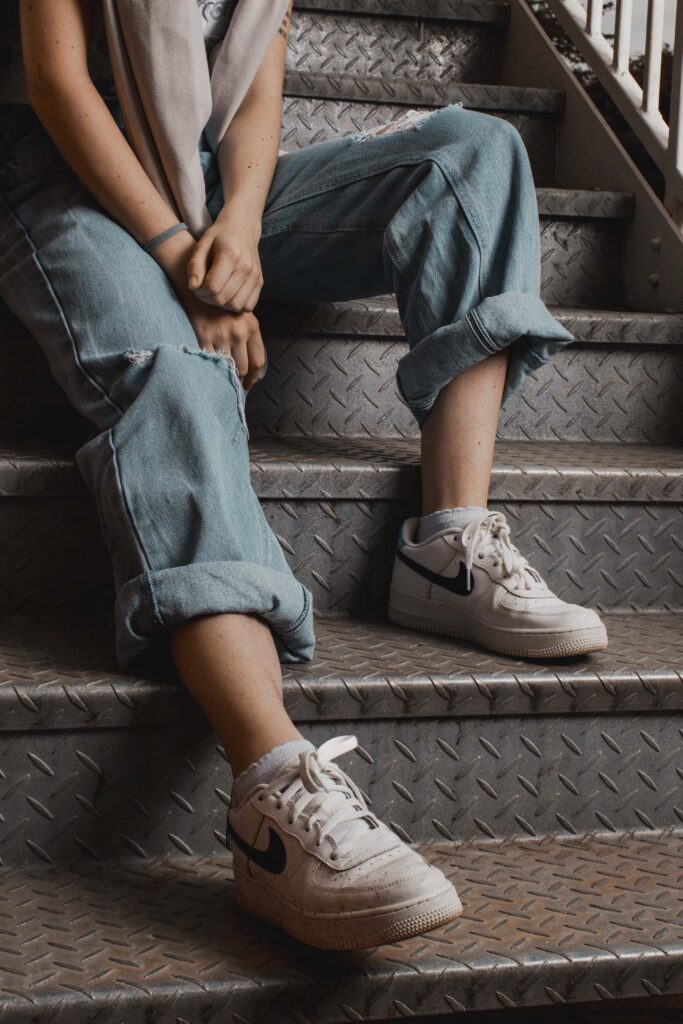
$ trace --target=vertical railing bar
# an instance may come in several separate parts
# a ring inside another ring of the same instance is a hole
[[[671,209],[676,206],[680,214],[683,203],[683,194],[681,194],[681,177],[683,173],[683,0],[677,0],[672,72],[672,85],[668,149],[666,166],[667,206]],[[683,222],[679,221],[683,227]]]
[[[649,0],[648,5],[644,76],[642,109],[647,113],[659,110],[659,99],[661,74],[665,4],[665,0]]]
[[[617,0],[614,54],[613,65],[618,74],[623,74],[629,71],[632,17],[632,0]]]
[[[603,8],[603,0],[588,0],[586,30],[589,35],[594,36],[602,34]]]

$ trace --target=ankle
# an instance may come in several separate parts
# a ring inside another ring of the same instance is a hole
[[[486,513],[488,509],[483,506],[469,505],[441,509],[422,515],[418,525],[416,540],[419,543],[426,541],[440,532],[447,529],[463,529],[473,519]]]
[[[225,738],[221,737],[223,747],[230,765],[234,779],[248,767],[275,748],[285,743],[304,739],[298,729],[290,722],[286,722],[281,726],[263,730],[259,730],[257,734],[253,734],[247,728],[233,730],[230,736]]]

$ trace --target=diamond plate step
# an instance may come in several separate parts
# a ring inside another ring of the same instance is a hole
[[[509,3],[504,0],[417,0],[347,0],[295,0],[294,7],[295,11],[334,12],[339,13],[396,16],[415,18],[479,22],[505,25],[509,20]]]
[[[464,906],[463,917],[420,938],[351,955],[317,953],[244,915],[235,906],[229,856],[140,861],[130,865],[86,863],[3,871],[1,904],[6,933],[0,978],[6,1024],[22,1024],[42,1013],[68,1018],[71,1024],[131,1024],[224,1021],[227,1005],[235,1021],[281,1024],[284,1020],[318,1024],[410,1018],[470,1011],[680,993],[683,982],[678,880],[683,869],[679,835],[621,840],[579,840],[441,845],[423,851],[459,886]]]
[[[547,665],[493,656],[464,643],[401,630],[387,623],[318,619],[315,662],[284,668],[286,706],[304,733],[318,743],[336,732],[357,734],[362,747],[349,759],[353,772],[377,811],[409,841],[607,833],[636,829],[654,831],[683,821],[678,760],[683,714],[683,618],[671,616],[607,616],[611,650],[602,654]],[[4,621],[0,635],[0,770],[3,817],[11,824],[1,843],[3,863],[50,862],[84,854],[94,859],[164,854],[213,854],[219,852],[229,783],[224,754],[199,708],[180,682],[161,647],[140,675],[118,673],[113,655],[111,624],[94,618]]]
[[[404,10],[400,14],[392,13],[386,3],[381,10],[342,10],[296,9],[292,17],[287,57],[287,70],[292,72],[338,74],[379,77],[386,79],[425,78],[444,84],[455,82],[495,83],[498,79],[505,21],[464,19],[454,15],[450,18],[425,18],[414,5],[409,17]]]
[[[557,134],[563,94],[547,90],[519,89],[500,86],[424,83],[405,80],[387,83],[380,79],[356,79],[352,75],[334,76],[288,72],[286,76],[281,135],[281,146],[288,151],[331,138],[347,135],[374,127],[392,119],[408,106],[420,109],[433,109],[455,102],[505,118],[517,128],[526,146],[537,186],[553,186],[557,177],[556,158]]]
[[[607,344],[635,341],[664,344],[683,338],[683,317],[632,313],[615,309],[621,302],[620,256],[623,226],[632,209],[632,196],[622,193],[581,190],[538,189],[537,193],[541,225],[543,298],[578,339],[600,340]],[[50,379],[45,358],[8,310],[1,306],[0,351],[0,429],[38,433],[43,422],[48,421],[52,435],[56,423],[69,427],[79,423]],[[318,306],[261,306],[258,311],[266,337],[294,331],[339,335],[354,334],[402,336],[394,300],[380,297]],[[641,437],[631,436],[629,440],[667,440],[667,426],[657,436],[651,424]],[[656,373],[659,380],[669,380],[669,374]],[[404,428],[399,426],[396,431],[403,436]]]
[[[289,713],[296,722],[366,719],[458,719],[470,717],[672,713],[683,711],[683,617],[671,614],[605,615],[610,642],[608,652],[545,663],[500,656],[463,641],[401,629],[388,622],[342,618],[316,619],[316,657],[312,663],[283,666],[285,700]],[[200,708],[180,682],[170,661],[159,649],[137,673],[119,673],[113,651],[113,621],[105,616],[4,619],[0,624],[0,733],[15,731],[112,728],[181,724],[202,719]]]
[[[499,442],[492,480],[492,507],[501,508],[510,518],[518,545],[564,599],[609,610],[677,610],[683,608],[683,461],[680,448],[617,444]],[[251,445],[252,479],[269,521],[297,575],[313,592],[317,612],[383,616],[397,530],[403,517],[419,512],[419,450],[415,442],[293,439],[254,439]],[[94,503],[83,486],[69,451],[45,448],[26,441],[6,445],[0,456],[0,515],[2,522],[0,557],[2,611],[38,614],[110,599],[110,573],[94,514]]]

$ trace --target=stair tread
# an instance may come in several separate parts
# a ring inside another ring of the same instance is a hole
[[[456,882],[464,905],[462,917],[424,936],[354,954],[318,953],[238,911],[234,901],[230,855],[59,864],[55,866],[4,869],[1,902],[5,933],[1,957],[4,1019],[15,1023],[28,1011],[63,1005],[71,1024],[82,1024],[93,1019],[140,1024],[163,1005],[167,1020],[219,1019],[228,1004],[234,1020],[279,1024],[286,1019],[334,1024],[341,1020],[379,1020],[471,1010],[657,994],[675,990],[683,962],[679,880],[683,869],[680,833],[669,833],[434,845],[421,850]]]
[[[504,0],[421,0],[418,14],[416,14],[415,0],[295,0],[294,9],[359,14],[401,16],[424,19],[459,20],[507,23],[509,19],[509,3]]]
[[[490,494],[493,501],[644,501],[677,502],[683,497],[683,449],[673,446],[603,442],[521,441],[499,441],[496,446]],[[275,500],[316,499],[344,499],[355,500],[415,498],[419,485],[420,453],[419,440],[291,437],[251,438],[250,453],[253,486],[259,498]],[[23,438],[14,440],[0,439],[0,497],[82,495],[84,488],[70,449]]]
[[[610,639],[609,650],[582,658],[543,662],[504,657],[458,640],[401,629],[388,622],[342,618],[316,619],[316,651],[314,662],[282,666],[287,707],[295,721],[394,718],[607,713],[666,712],[683,709],[683,616],[667,613],[603,615]],[[170,724],[201,713],[171,667],[160,658],[147,673],[119,673],[113,651],[113,624],[101,616],[4,619],[0,624],[0,729],[4,731]]]
[[[376,297],[330,303],[310,304],[261,303],[258,310],[259,319],[263,328],[272,334],[296,331],[318,332],[327,335],[361,335],[365,337],[403,337],[403,332],[394,295]],[[550,311],[581,343],[638,344],[683,344],[683,314],[641,312],[626,310],[605,310],[550,306]]]
[[[437,108],[460,101],[465,108],[560,116],[564,103],[564,91],[552,88],[454,82],[443,82],[436,78],[385,77],[314,71],[298,71],[286,69],[284,81],[284,97],[326,101],[411,105]]]

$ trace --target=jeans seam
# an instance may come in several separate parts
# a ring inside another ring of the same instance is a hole
[[[309,591],[301,584],[304,595],[304,609],[293,625],[286,627],[277,627],[278,632],[283,633],[290,633],[299,628],[308,615],[310,603]]]
[[[477,339],[489,354],[494,355],[500,350],[487,330],[477,312],[476,308],[472,308],[468,313],[465,318],[472,327]]]
[[[23,233],[31,248],[31,256],[48,291],[53,300],[64,329],[71,344],[76,363],[86,379],[121,416],[124,412],[102,386],[86,369],[81,360],[77,345],[71,329],[62,303],[40,259],[39,252],[34,242],[29,229],[14,210],[9,205],[4,197],[0,194],[0,199],[11,217],[14,219]]]
[[[112,454],[112,458],[115,476],[122,502],[129,519],[131,525],[145,566],[145,572],[151,569],[151,562],[139,532],[138,527],[129,504],[120,471],[116,448],[113,437],[113,430],[116,428],[110,428],[107,433]]]
[[[147,597],[147,602],[151,609],[152,616],[157,625],[165,628],[166,624],[161,614],[155,595],[150,571],[146,569],[143,574],[143,587]]]

